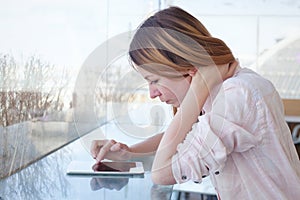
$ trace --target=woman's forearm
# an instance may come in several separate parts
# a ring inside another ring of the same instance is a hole
[[[172,156],[176,154],[177,145],[182,142],[185,138],[187,134],[191,129],[193,124],[196,122],[208,95],[208,91],[206,85],[204,81],[198,81],[197,85],[191,86],[186,95],[179,109],[167,130],[166,131],[161,141],[156,154],[152,168],[152,176],[153,180],[157,179],[162,184],[170,184],[174,183],[171,167],[171,162]],[[165,180],[162,180],[162,174],[164,174]],[[201,94],[200,96],[199,90],[201,90]]]
[[[138,157],[150,155],[154,155],[156,152],[160,142],[163,135],[163,133],[159,133],[141,142],[135,144],[129,147],[130,151],[133,155],[133,157]]]

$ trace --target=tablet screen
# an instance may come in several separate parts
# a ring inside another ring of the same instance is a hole
[[[93,165],[92,169],[95,171],[99,172],[103,171],[120,172],[129,172],[131,168],[136,168],[136,163],[132,162],[101,162]]]

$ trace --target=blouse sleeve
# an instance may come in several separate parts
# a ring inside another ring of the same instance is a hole
[[[245,106],[245,101],[243,100],[240,106],[235,105],[235,112],[239,115],[234,115],[233,113],[229,113],[226,108],[230,107],[231,102],[239,102],[238,97],[245,97],[245,93],[243,95],[236,93],[236,95],[230,95],[225,101],[219,101],[221,105],[214,104],[215,109],[198,118],[198,122],[194,124],[191,130],[183,142],[177,146],[177,153],[172,158],[172,169],[173,175],[177,183],[181,183],[190,180],[197,182],[201,182],[203,177],[208,175],[210,173],[218,174],[224,166],[228,155],[233,152],[241,152],[246,151],[255,146],[261,142],[261,137],[252,134],[247,127],[243,124],[241,119],[245,119]],[[246,108],[254,112],[256,112],[254,108]],[[252,124],[251,120],[246,123]],[[249,102],[249,105],[254,105]]]

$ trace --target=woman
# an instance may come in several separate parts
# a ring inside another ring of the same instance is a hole
[[[300,163],[291,136],[289,129],[285,121],[281,99],[277,92],[271,83],[249,69],[241,68],[228,47],[222,40],[212,37],[206,29],[197,19],[178,7],[171,7],[156,13],[145,21],[136,32],[131,43],[129,55],[133,66],[149,83],[150,94],[151,98],[159,97],[161,101],[179,109],[165,132],[148,139],[131,147],[113,140],[98,140],[93,142],[91,153],[98,162],[105,158],[115,160],[124,160],[156,152],[152,168],[152,180],[158,184],[168,184],[181,183],[189,180],[200,182],[203,177],[209,175],[220,199],[297,199],[300,195]]]

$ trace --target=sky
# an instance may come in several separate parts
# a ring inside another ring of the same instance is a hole
[[[19,57],[26,57],[31,55],[35,55],[49,61],[54,64],[72,65],[81,65],[85,58],[101,43],[114,34],[129,30],[129,22],[126,23],[126,18],[133,18],[127,14],[130,12],[122,12],[122,8],[115,1],[99,0],[53,0],[16,0],[6,1],[1,0],[0,15],[0,46],[0,53],[9,53]],[[143,5],[141,6],[151,8],[150,4],[143,1],[133,1]],[[136,10],[135,15],[144,15],[148,10]],[[115,20],[118,23],[110,23]]]
[[[89,3],[83,3],[83,1],[50,1],[46,0],[38,1],[33,0],[19,1],[13,0],[1,5],[0,18],[1,28],[0,39],[1,47],[0,52],[13,54],[15,56],[27,57],[33,55],[37,56],[49,61],[54,64],[72,65],[79,64],[87,53],[93,50],[91,38],[95,38],[95,35],[105,35],[105,30],[98,27],[105,27],[105,21],[97,20],[105,17],[105,12],[97,12],[96,8],[102,5],[96,1],[89,1]],[[95,45],[96,45],[97,40],[95,40]]]

